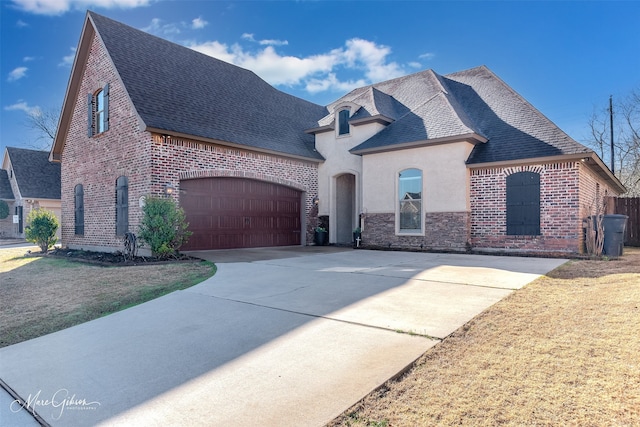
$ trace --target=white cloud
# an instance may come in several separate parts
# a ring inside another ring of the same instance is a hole
[[[41,114],[41,109],[37,106],[30,107],[26,102],[22,100],[18,100],[18,102],[14,104],[4,107],[4,110],[9,111],[23,111],[30,115],[35,115],[37,116]]]
[[[59,15],[67,12],[71,10],[83,10],[97,8],[103,8],[107,9],[118,8],[126,9],[139,7],[148,5],[152,0],[11,0],[20,10],[36,14],[49,15]]]
[[[77,48],[75,47],[70,47],[71,52],[70,54],[63,57],[61,62],[57,65],[60,67],[69,67],[73,65],[73,63],[75,56]]]
[[[19,28],[29,27],[29,24],[25,22],[20,19],[16,22],[16,26]]]
[[[168,23],[164,24],[160,18],[153,18],[150,23],[147,27],[141,28],[142,31],[152,34],[156,35],[169,36],[182,33],[177,23]]]
[[[259,43],[261,45],[268,45],[279,46],[288,45],[288,41],[286,40],[285,40],[265,39],[264,40],[260,40]]]
[[[9,73],[7,80],[9,82],[16,81],[26,76],[26,73],[28,69],[27,67],[17,67]]]
[[[262,40],[257,40],[254,38],[254,34],[250,33],[243,33],[241,37],[243,39],[260,44],[260,45],[269,46],[282,46],[287,45],[289,44],[287,40],[266,39]]]
[[[192,20],[192,29],[201,29],[208,25],[208,22],[200,17],[199,17]]]
[[[197,51],[202,53],[224,61],[230,63],[238,65],[235,61],[235,56],[228,46],[217,41],[211,41],[198,44],[193,44],[189,45],[190,48]]]
[[[361,86],[401,76],[405,74],[402,66],[395,62],[389,62],[388,58],[391,54],[391,48],[367,40],[355,38],[347,41],[343,47],[334,49],[324,53],[304,57],[285,55],[278,52],[274,46],[287,44],[287,42],[272,40],[257,41],[252,33],[243,33],[241,39],[268,46],[257,50],[246,50],[238,44],[229,45],[215,41],[188,44],[190,48],[208,55],[253,71],[272,85],[301,86],[310,93],[328,91],[345,92]],[[345,73],[353,74],[354,71],[364,77],[342,79],[338,76]]]
[[[28,62],[33,61],[37,58],[30,56],[26,56],[24,57],[23,58],[23,62]]]
[[[413,68],[420,69],[418,68],[422,68],[422,64],[416,61],[411,61],[413,62],[409,62],[407,65]]]
[[[420,55],[419,56],[420,59],[425,59],[430,60],[436,57],[435,53],[428,52]]]
[[[330,73],[323,78],[312,78],[307,81],[305,86],[305,90],[312,94],[329,90],[343,92],[349,92],[354,89],[367,85],[369,82],[363,79],[344,81],[339,81],[337,78],[335,73]]]
[[[346,44],[347,48],[344,53],[348,66],[354,68],[363,69],[369,81],[374,82],[388,80],[405,74],[398,63],[394,62],[387,63],[387,58],[391,53],[391,49],[383,45],[378,45],[373,42],[356,38],[348,40]]]

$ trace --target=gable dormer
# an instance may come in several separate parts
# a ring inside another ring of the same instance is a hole
[[[345,101],[341,102],[334,107],[334,125],[336,132],[336,137],[346,137],[351,136],[351,128],[350,119],[361,107],[353,102]]]

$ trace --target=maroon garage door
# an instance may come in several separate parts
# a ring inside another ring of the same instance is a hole
[[[196,250],[219,249],[296,245],[301,244],[301,195],[299,191],[276,184],[239,178],[203,178],[183,181],[180,184],[180,199],[189,225],[189,229],[193,234],[181,250]]]

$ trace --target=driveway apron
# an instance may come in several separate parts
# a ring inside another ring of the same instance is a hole
[[[239,425],[318,426],[326,423],[393,376],[412,364],[421,354],[494,303],[565,261],[556,259],[350,250],[330,250],[304,253],[303,247],[290,257],[285,254],[256,261],[219,263],[217,275],[198,285],[84,324],[0,350],[0,378],[24,400],[22,407],[6,394],[0,401],[0,425],[27,425],[24,415],[32,410],[53,426],[119,425]]]

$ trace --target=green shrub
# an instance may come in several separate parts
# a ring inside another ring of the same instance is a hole
[[[30,212],[26,219],[28,225],[25,228],[26,240],[36,244],[39,246],[43,253],[46,253],[50,248],[54,246],[57,241],[56,233],[59,227],[59,223],[57,218],[53,212],[43,209],[35,209]]]
[[[143,217],[138,236],[144,243],[148,244],[153,254],[161,258],[168,258],[175,255],[180,247],[187,242],[192,233],[187,230],[188,224],[185,220],[185,215],[183,210],[177,206],[176,202],[171,198],[147,197],[143,211]]]
[[[0,219],[4,219],[8,217],[9,213],[9,207],[5,200],[0,200]]]

